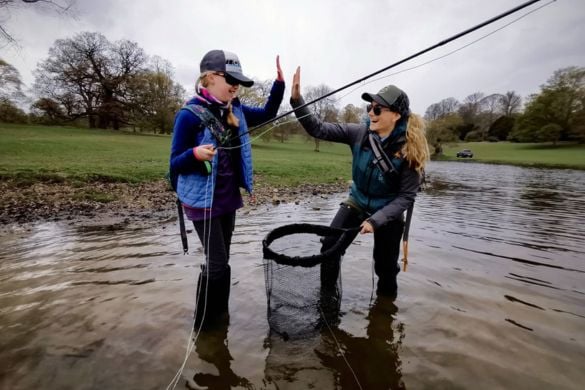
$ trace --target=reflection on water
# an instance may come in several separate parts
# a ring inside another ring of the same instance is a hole
[[[229,327],[202,333],[188,358],[177,388],[249,388],[254,389],[313,388],[371,389],[386,388],[499,388],[578,389],[585,380],[585,179],[585,172],[457,163],[432,163],[429,168],[429,186],[417,199],[411,232],[409,270],[399,275],[399,296],[395,303],[378,301],[372,293],[371,236],[359,236],[347,251],[342,267],[343,295],[338,317],[303,339],[287,340],[269,329],[260,240],[272,229],[283,224],[300,222],[328,224],[344,195],[327,198],[317,197],[299,205],[268,206],[239,213],[232,251],[232,286]],[[42,223],[29,230],[15,230],[0,236],[0,389],[30,389],[165,388],[182,364],[192,323],[196,275],[203,254],[194,234],[190,234],[191,254],[183,257],[174,219],[144,227],[121,225],[82,227],[59,223]]]

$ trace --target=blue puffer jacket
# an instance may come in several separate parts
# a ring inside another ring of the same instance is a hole
[[[203,162],[196,159],[193,154],[193,147],[204,144],[212,144],[217,147],[217,141],[209,129],[201,129],[201,121],[199,117],[188,109],[181,109],[176,115],[172,141],[170,161],[171,171],[178,175],[176,191],[179,198],[184,204],[194,208],[211,208],[212,200],[209,194],[215,194],[214,189],[206,184],[213,185],[217,176],[217,154],[211,162],[212,170],[210,177]],[[264,107],[252,107],[241,104],[236,98],[232,103],[233,112],[238,117],[240,125],[238,130],[240,148],[240,180],[238,184],[251,194],[252,190],[253,175],[251,146],[249,142],[248,127],[255,126],[275,117],[277,113],[284,94],[285,84],[281,81],[275,81]],[[197,99],[193,99],[187,104],[205,104]]]
[[[216,154],[211,162],[212,171],[210,176],[197,172],[178,175],[177,194],[182,203],[195,208],[210,208],[212,205],[212,198],[208,193],[213,193],[217,172],[218,154]],[[249,140],[248,127],[240,104],[233,104],[233,112],[239,120],[239,131],[241,144],[240,153],[241,159],[240,159],[242,186],[248,193],[252,193],[253,179],[252,157],[251,146]],[[196,145],[211,144],[217,149],[217,141],[208,127],[196,134]],[[207,184],[209,180],[209,187]]]

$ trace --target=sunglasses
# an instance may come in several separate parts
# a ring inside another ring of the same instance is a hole
[[[369,113],[372,109],[374,114],[374,115],[379,116],[383,110],[384,109],[390,110],[386,107],[384,107],[379,105],[373,106],[372,104],[368,104],[366,107],[366,111]]]
[[[227,84],[232,85],[230,86],[235,86],[240,84],[240,82],[236,79],[228,74],[224,73],[216,72],[218,73],[213,73],[224,78]]]

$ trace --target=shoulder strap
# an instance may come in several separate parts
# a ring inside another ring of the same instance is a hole
[[[182,107],[182,109],[188,110],[198,117],[201,121],[202,126],[209,129],[216,140],[220,145],[224,144],[226,140],[226,135],[229,139],[229,134],[224,131],[224,127],[221,123],[209,109],[200,105],[194,104],[189,104]]]
[[[368,136],[371,148],[374,154],[375,158],[373,162],[376,165],[381,169],[384,174],[389,174],[397,172],[390,158],[386,154],[383,150],[381,145],[378,139],[376,139],[372,133],[369,133]]]

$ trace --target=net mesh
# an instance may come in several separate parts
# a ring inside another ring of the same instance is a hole
[[[263,243],[264,249],[264,269],[267,300],[267,308],[268,322],[271,329],[286,339],[304,337],[319,331],[325,325],[325,321],[331,326],[337,324],[342,292],[340,265],[342,254],[351,241],[346,230],[317,225],[295,224],[281,227],[268,234]]]

